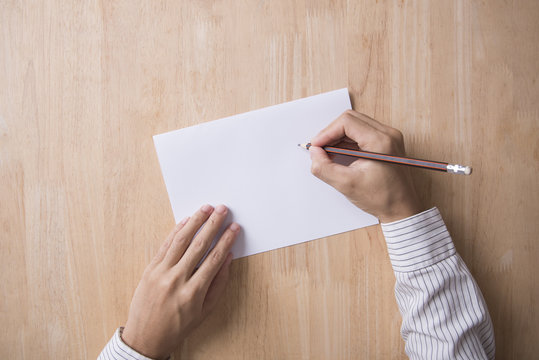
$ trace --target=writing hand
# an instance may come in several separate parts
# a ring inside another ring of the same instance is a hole
[[[128,345],[143,355],[157,359],[166,358],[179,344],[200,323],[216,304],[226,285],[232,256],[230,250],[239,231],[239,226],[233,223],[226,229],[220,239],[196,271],[195,268],[209,248],[227,214],[227,208],[221,205],[214,208],[206,204],[192,216],[181,221],[170,234],[146,269],[132,299],[127,322],[121,338]]]
[[[328,145],[335,145],[345,143],[357,145],[361,150],[401,156],[405,155],[403,136],[401,132],[353,110],[349,110],[344,113],[311,140],[310,154],[312,161],[311,171],[316,176],[342,193],[355,205],[378,218],[384,223],[395,221],[418,213],[423,210],[415,191],[409,171],[407,167],[363,159],[358,159],[347,166],[334,163],[322,147]]]

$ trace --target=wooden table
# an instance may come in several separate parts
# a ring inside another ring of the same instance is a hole
[[[472,177],[455,176],[418,170],[413,172],[426,206],[439,206],[459,250],[483,291],[495,326],[498,359],[527,359],[537,356],[539,323],[537,260],[539,253],[539,127],[539,2],[535,1],[254,1],[1,1],[0,6],[0,205],[1,232],[0,359],[63,359],[94,358],[127,315],[130,298],[144,268],[174,223],[151,135],[343,87],[349,87],[355,108],[404,131],[409,155],[473,165]],[[217,310],[176,353],[187,359],[367,359],[406,358],[399,330],[401,320],[393,295],[394,280],[380,228],[376,226],[234,261],[230,286]]]

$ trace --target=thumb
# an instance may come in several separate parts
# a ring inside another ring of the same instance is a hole
[[[344,185],[353,177],[352,170],[345,166],[333,162],[325,151],[320,147],[310,145],[309,151],[312,162],[311,167],[311,171],[313,175],[335,188],[341,192],[346,189]]]

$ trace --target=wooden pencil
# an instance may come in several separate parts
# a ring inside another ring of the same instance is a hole
[[[456,164],[451,164],[444,162],[402,157],[366,151],[354,150],[330,146],[324,146],[323,149],[329,153],[355,157],[403,165],[451,173],[457,174],[468,175],[472,174],[472,168],[469,166],[464,166]],[[298,144],[298,146],[308,150],[312,144],[306,143],[304,144]]]

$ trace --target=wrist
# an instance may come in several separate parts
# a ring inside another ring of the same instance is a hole
[[[424,209],[419,200],[417,198],[404,202],[400,202],[390,207],[384,212],[377,216],[381,223],[389,223],[407,218],[417,214],[421,213]]]
[[[133,350],[142,355],[149,358],[154,359],[163,359],[167,357],[153,351],[145,344],[145,340],[139,336],[138,336],[130,331],[132,329],[126,326],[120,333],[120,339],[128,346]]]
[[[153,360],[157,359],[157,358],[142,350],[142,348],[132,341],[126,340],[125,333],[125,327],[120,327],[117,331],[115,335],[117,338],[117,342],[123,352],[131,356],[130,358],[142,359],[147,360]]]

